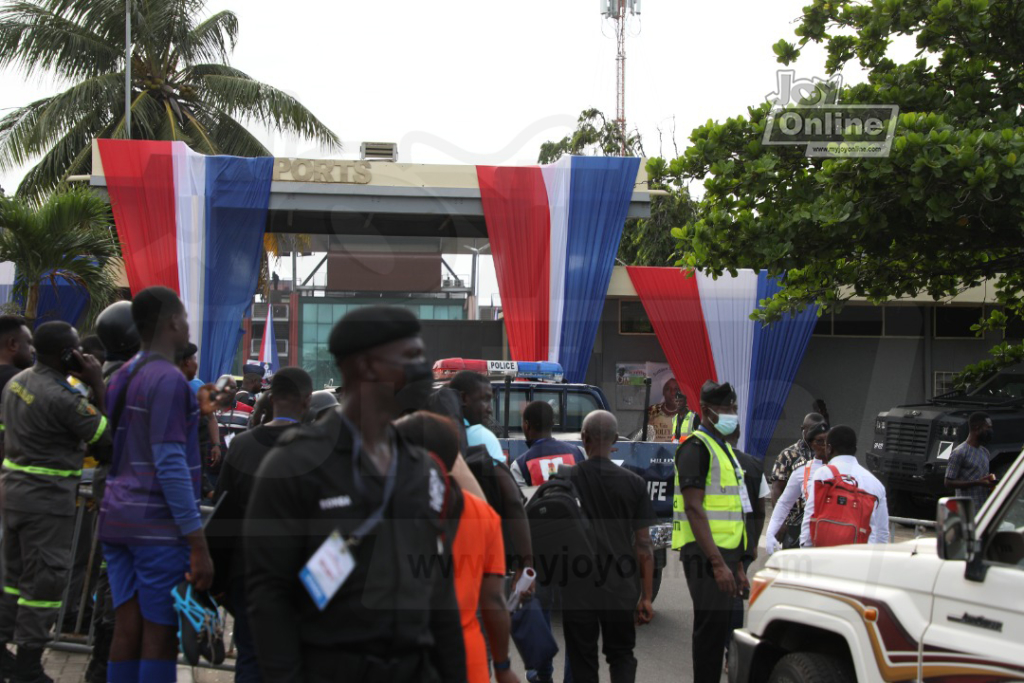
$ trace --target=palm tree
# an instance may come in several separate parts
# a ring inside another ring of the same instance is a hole
[[[13,293],[15,298],[25,302],[24,315],[32,324],[37,317],[40,291],[45,281],[56,287],[59,277],[86,290],[90,297],[88,319],[92,320],[104,307],[117,298],[119,289],[117,279],[120,263],[119,248],[113,233],[113,221],[107,201],[86,187],[58,191],[43,199],[0,196],[0,261],[14,262],[16,269],[16,280]]]
[[[39,196],[70,177],[91,171],[91,141],[96,138],[183,140],[199,153],[265,157],[271,154],[240,122],[253,121],[283,132],[296,133],[331,150],[340,149],[339,139],[296,99],[227,65],[239,32],[236,14],[226,10],[201,19],[206,0],[11,0],[0,11],[0,68],[18,66],[27,77],[49,74],[70,87],[63,92],[16,109],[0,120],[0,169],[5,171],[43,156],[22,181],[18,194]],[[124,49],[126,1],[132,6],[132,52],[131,135],[125,130]]]

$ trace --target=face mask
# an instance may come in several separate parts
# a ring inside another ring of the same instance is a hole
[[[991,443],[992,439],[992,431],[987,431],[980,434],[978,438],[979,444],[984,445]]]
[[[433,392],[433,378],[431,365],[425,361],[409,363],[403,364],[405,379],[403,387],[394,394],[402,413],[415,411],[423,409],[427,406],[428,399]]]
[[[739,425],[739,418],[737,415],[723,414],[716,413],[718,421],[715,425],[717,431],[724,436],[728,436],[735,432]]]

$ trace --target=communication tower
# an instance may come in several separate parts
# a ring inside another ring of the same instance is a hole
[[[625,47],[628,19],[640,15],[640,0],[600,0],[601,12],[604,17],[612,22],[614,27],[617,45],[617,55],[616,59],[617,73],[617,98],[616,123],[619,128],[622,140],[621,153],[624,157],[626,153],[625,87],[625,64],[626,58]]]

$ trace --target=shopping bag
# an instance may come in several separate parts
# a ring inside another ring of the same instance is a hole
[[[539,669],[549,664],[559,650],[549,624],[545,618],[538,599],[532,598],[522,602],[520,607],[511,615],[511,635],[526,669]]]

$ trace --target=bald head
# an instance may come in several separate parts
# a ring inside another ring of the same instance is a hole
[[[600,410],[589,413],[584,420],[581,432],[581,437],[588,457],[609,457],[612,449],[618,438],[618,427],[617,420],[613,414],[606,411]]]

